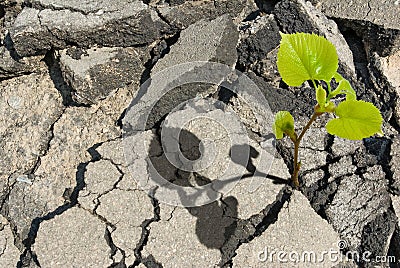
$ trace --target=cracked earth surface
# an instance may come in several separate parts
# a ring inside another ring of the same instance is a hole
[[[0,6],[0,267],[399,267],[400,263],[400,16],[400,1],[369,1],[239,0],[121,0],[115,1],[3,0]],[[299,190],[294,190],[288,182],[292,168],[292,145],[288,140],[274,141],[271,132],[271,115],[279,110],[289,110],[298,121],[297,129],[305,125],[312,110],[314,95],[308,84],[289,89],[281,80],[275,63],[280,37],[279,32],[313,32],[323,35],[336,45],[339,56],[339,72],[351,82],[360,98],[374,103],[384,116],[383,137],[373,137],[359,141],[348,141],[326,134],[327,115],[318,119],[303,139],[300,152],[302,164]],[[314,252],[319,258],[323,252],[335,251],[337,258],[311,262],[278,261],[277,251],[297,253]],[[232,76],[220,78],[206,71],[205,62],[223,64]],[[240,79],[245,74],[266,100],[269,108],[258,98],[251,99],[251,90]],[[166,180],[154,188],[152,176],[156,172]],[[144,122],[142,130],[130,121],[136,116]],[[159,95],[161,86],[174,88],[163,95]],[[376,257],[393,257],[391,262],[379,262]],[[230,174],[224,183],[214,183],[224,174]],[[372,261],[354,257],[367,252]],[[211,185],[205,193],[191,190]],[[168,69],[182,74],[171,79]],[[236,138],[241,135],[247,136],[244,145]],[[179,130],[179,136],[162,136]],[[165,143],[177,142],[177,147],[167,147]],[[183,79],[192,79],[191,83],[179,84]],[[186,170],[188,165],[202,170]],[[195,79],[202,76],[204,84]],[[186,62],[196,62],[187,68]]]

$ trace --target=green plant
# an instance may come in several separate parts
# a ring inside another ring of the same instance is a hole
[[[288,136],[294,144],[294,152],[292,180],[295,186],[299,187],[298,175],[301,165],[299,158],[299,149],[300,143],[304,135],[316,118],[325,113],[330,113],[336,116],[326,124],[327,133],[351,140],[359,140],[377,134],[382,134],[381,127],[383,120],[379,110],[371,103],[356,99],[356,94],[350,83],[337,72],[338,66],[338,56],[335,48],[333,44],[323,37],[318,35],[305,33],[285,34],[281,33],[281,39],[277,62],[278,69],[283,80],[288,86],[300,86],[307,81],[311,81],[315,90],[316,102],[313,114],[307,124],[298,135],[295,130],[293,116],[287,111],[280,111],[276,114],[273,129],[275,135],[277,139],[282,139],[284,135]],[[341,94],[347,98],[336,106],[331,100]]]

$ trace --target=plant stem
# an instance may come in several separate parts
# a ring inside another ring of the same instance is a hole
[[[298,176],[300,168],[301,168],[301,164],[298,160],[298,155],[299,147],[301,140],[303,137],[305,133],[310,127],[311,125],[320,114],[321,116],[321,113],[314,112],[312,116],[306,125],[303,129],[299,136],[294,140],[292,140],[294,143],[294,168],[292,176],[292,180],[296,188],[300,187],[299,186]]]

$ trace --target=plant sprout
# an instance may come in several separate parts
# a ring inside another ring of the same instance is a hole
[[[276,114],[273,129],[275,135],[277,139],[282,139],[285,135],[289,137],[294,144],[294,152],[292,180],[296,188],[299,187],[299,183],[298,176],[301,165],[299,158],[299,149],[300,143],[304,135],[314,121],[321,115],[325,113],[335,114],[334,116],[326,125],[327,133],[343,138],[354,140],[360,140],[371,136],[375,134],[382,134],[381,128],[383,120],[379,110],[371,103],[360,100],[357,100],[355,92],[350,83],[337,72],[338,66],[338,56],[335,48],[333,44],[323,37],[318,35],[305,33],[285,34],[281,33],[281,40],[277,60],[278,69],[283,81],[290,86],[300,86],[307,81],[311,81],[315,90],[316,102],[313,114],[306,125],[298,135],[294,127],[294,117],[287,111],[280,111]],[[347,98],[336,106],[331,100],[338,95],[345,95]],[[337,85],[335,89],[332,82],[333,78]],[[327,85],[323,87],[322,81]]]

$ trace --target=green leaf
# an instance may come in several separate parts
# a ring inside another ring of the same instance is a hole
[[[334,76],[335,79],[338,84],[338,87],[333,91],[329,94],[329,98],[335,97],[336,95],[341,94],[346,94],[346,100],[356,100],[356,94],[350,83],[338,73],[337,72]]]
[[[340,118],[336,118],[329,121],[326,126],[328,133],[344,138],[352,140],[360,140],[371,136],[377,133],[381,133],[382,117],[378,109],[371,103],[358,100],[346,100],[338,105],[334,113]]]
[[[281,40],[277,58],[277,66],[283,81],[290,86],[299,86],[307,80],[319,80],[330,81],[336,72],[338,67],[338,58],[336,50],[333,44],[323,37],[315,34],[302,33],[288,34],[281,33],[282,40]]]
[[[294,120],[292,115],[287,111],[279,111],[276,115],[275,117],[275,121],[273,125],[273,131],[277,139],[281,139],[283,138],[283,134],[290,136],[294,135]]]

